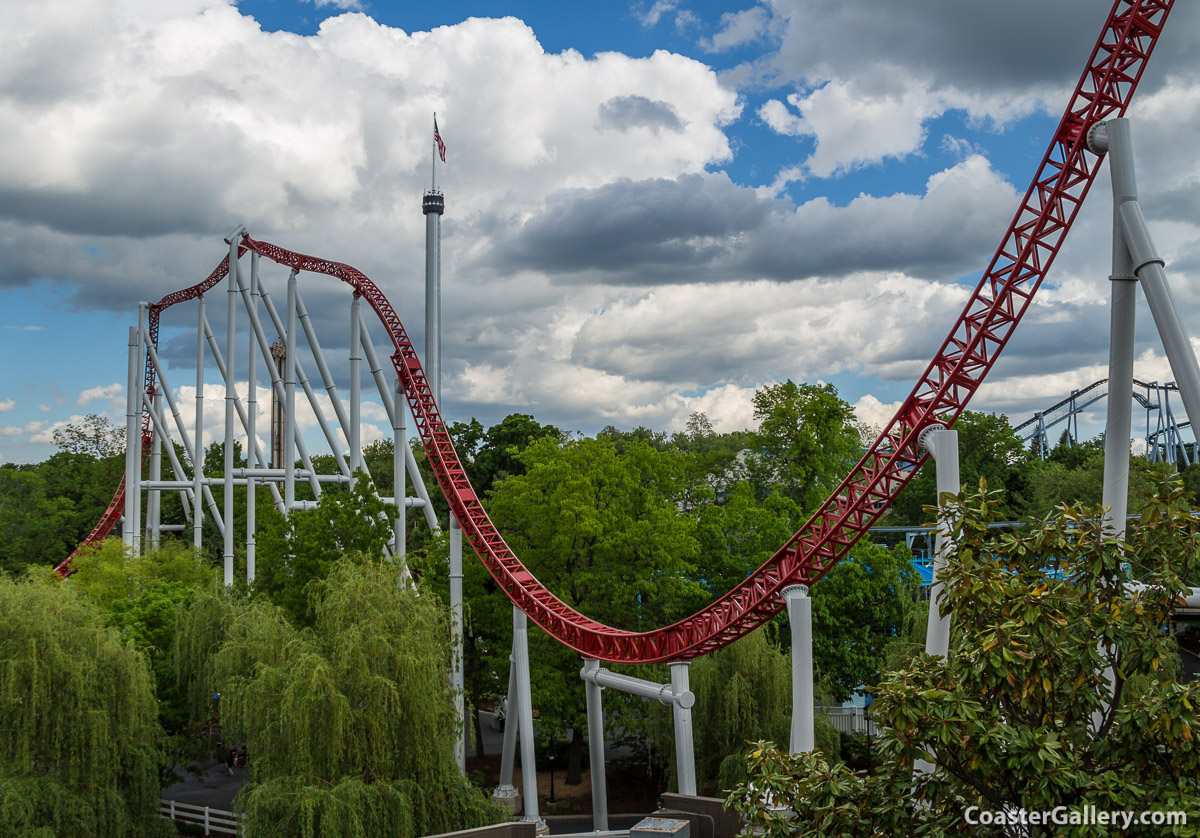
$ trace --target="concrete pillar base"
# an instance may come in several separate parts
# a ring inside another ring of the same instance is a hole
[[[520,815],[522,811],[522,805],[521,796],[519,790],[510,784],[505,786],[498,786],[493,792],[491,796],[494,801],[506,807],[512,816]]]

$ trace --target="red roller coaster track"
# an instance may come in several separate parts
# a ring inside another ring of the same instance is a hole
[[[819,510],[753,575],[702,610],[670,626],[646,632],[626,632],[595,622],[561,601],[527,570],[496,530],[464,473],[412,342],[387,298],[364,274],[344,264],[304,256],[245,236],[238,255],[249,250],[294,269],[330,275],[348,284],[370,304],[391,337],[395,351],[391,357],[436,478],[475,552],[513,603],[556,639],[586,656],[612,662],[645,663],[689,659],[726,644],[752,630],[782,609],[781,589],[794,584],[812,585],[837,563],[889,505],[924,460],[918,440],[925,428],[953,424],[998,358],[1049,269],[1094,180],[1100,160],[1086,148],[1086,132],[1098,122],[1124,114],[1175,0],[1116,0],[1040,167],[997,251],[952,330],[907,399],[876,442]],[[157,344],[159,315],[167,306],[201,296],[229,273],[228,256],[204,282],[166,297],[149,308],[150,337]],[[105,515],[82,547],[106,537],[118,520],[125,500],[123,482]],[[152,366],[146,362],[146,392],[152,395],[156,386]],[[142,440],[150,442],[150,416],[143,412]],[[68,572],[71,558],[58,567]]]

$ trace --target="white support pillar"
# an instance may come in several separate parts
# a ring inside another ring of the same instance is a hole
[[[1114,535],[1122,535],[1126,526],[1128,498],[1132,403],[1126,393],[1132,393],[1135,337],[1136,278],[1119,210],[1124,203],[1137,200],[1137,188],[1132,156],[1130,125],[1127,119],[1115,119],[1095,126],[1089,133],[1088,142],[1092,151],[1098,154],[1108,152],[1113,196],[1113,230],[1110,321],[1109,394],[1106,408],[1105,449],[1102,504],[1106,511],[1106,524]]]
[[[134,514],[134,497],[138,491],[136,478],[134,474],[136,452],[134,439],[138,432],[138,415],[139,373],[137,364],[139,339],[138,334],[138,327],[130,327],[128,335],[127,376],[127,404],[125,446],[125,481],[124,520],[122,530],[122,539],[125,546],[131,548],[134,544],[134,530],[137,526]]]
[[[1163,269],[1164,262],[1154,245],[1137,199],[1131,138],[1128,119],[1114,119],[1096,126],[1088,134],[1089,147],[1096,153],[1108,152],[1113,179],[1115,222],[1123,248],[1114,241],[1114,259],[1119,248],[1126,250],[1130,262],[1124,263],[1125,253],[1121,257],[1122,272],[1128,266],[1140,281],[1165,350],[1188,415],[1194,426],[1200,426],[1200,369]]]
[[[142,339],[146,329],[148,303],[140,301],[138,311],[137,348],[136,364],[137,368],[137,379],[135,403],[137,405],[133,443],[133,548],[140,555],[142,547],[142,465],[141,396],[144,386],[142,377],[145,366],[145,346]]]
[[[672,691],[675,696],[691,696],[690,701],[676,700],[673,704],[673,716],[679,793],[694,796],[697,792],[696,773],[695,769],[691,710],[695,700],[689,686],[689,673],[690,661],[678,661],[669,663]]]
[[[285,477],[285,509],[289,512],[295,507],[295,436],[296,424],[295,419],[296,397],[296,315],[297,270],[293,269],[289,275],[287,287],[285,350],[285,407],[283,452]]]
[[[394,441],[393,462],[394,477],[393,484],[393,496],[397,509],[394,527],[394,555],[403,560],[406,555],[406,505],[405,501],[406,491],[406,459],[403,452],[407,449],[405,403],[402,383],[398,378],[395,387],[395,408],[393,412],[393,437]]]
[[[800,584],[787,586],[781,591],[788,613],[791,637],[792,699],[792,720],[789,747],[793,754],[812,752],[815,747],[815,696],[813,660],[812,610],[808,587]]]
[[[393,390],[383,373],[383,367],[366,328],[362,328],[362,345],[373,377],[386,412],[393,423],[396,421],[396,411],[405,409],[407,403],[402,387],[396,386],[394,399]],[[439,534],[440,528],[433,506],[411,449],[406,443],[403,450],[407,471],[412,477],[412,483],[418,498],[423,503],[420,507],[431,531]]]
[[[513,784],[513,780],[516,744],[520,715],[519,709],[520,697],[517,684],[516,653],[516,640],[514,635],[513,651],[510,656],[510,665],[506,710],[504,725],[500,775],[498,784],[492,795],[493,799],[508,808],[514,816],[520,809],[519,793]]]
[[[183,488],[179,489],[183,511],[186,520],[190,521],[192,516],[191,508],[193,499],[191,495],[193,484],[186,476],[181,464],[178,459],[173,445],[169,443],[170,437],[160,403],[156,408],[143,392],[142,397],[144,408],[150,411],[152,425],[158,437],[169,441],[165,447],[175,480]],[[169,390],[159,389],[156,393],[155,401],[161,398],[164,391],[169,395]],[[163,531],[159,520],[160,532]],[[185,436],[185,451],[187,445]]]
[[[361,364],[362,356],[360,332],[362,322],[360,312],[360,295],[356,293],[352,296],[351,315],[350,358],[350,410],[348,434],[349,454],[348,458],[351,475],[363,466],[360,437],[361,415]]]
[[[931,655],[947,656],[949,648],[950,616],[942,613],[940,603],[943,586],[941,579],[946,563],[946,557],[953,548],[946,522],[939,519],[935,550],[930,597],[930,609],[927,628],[926,652]],[[942,496],[947,493],[956,495],[961,491],[960,478],[958,436],[957,432],[937,426],[926,429],[921,435],[919,443],[929,451],[935,462],[938,505],[942,507]]]
[[[203,442],[204,371],[205,315],[205,299],[202,294],[198,299],[196,394],[195,403],[193,462],[194,495],[196,499],[193,520],[193,546],[199,550],[202,545],[202,534],[203,512],[201,500],[204,496],[203,473],[203,461],[204,457]]]
[[[257,417],[257,382],[255,342],[257,337],[250,329],[247,348],[248,370],[248,389],[246,430],[247,438],[247,470],[251,472],[258,467],[256,431]],[[257,480],[250,479],[247,488],[246,515],[246,578],[248,583],[254,583],[256,572],[256,496]],[[250,265],[250,297],[257,307],[259,254],[252,251]]]
[[[150,407],[152,438],[149,478],[151,482],[161,480],[162,448],[163,437],[158,429],[161,424],[162,397],[160,384],[155,390]],[[153,490],[147,493],[147,512],[146,535],[151,548],[156,549],[160,546],[161,524],[161,491]]]
[[[605,740],[604,717],[602,703],[602,687],[592,679],[587,678],[589,673],[594,673],[600,668],[600,662],[595,659],[585,659],[582,676],[584,676],[588,727],[590,763],[590,773],[593,807],[593,831],[604,831],[609,829],[608,821],[605,756]]]
[[[524,811],[523,822],[534,823],[538,832],[543,833],[547,831],[546,824],[539,816],[534,745],[528,642],[527,616],[520,609],[513,606],[514,649],[519,717],[518,733],[520,737]]]
[[[224,458],[223,511],[224,532],[223,539],[223,580],[226,587],[234,584],[234,528],[235,524],[234,503],[235,495],[232,474],[236,464],[234,440],[235,432],[235,406],[237,401],[235,351],[237,308],[239,297],[237,275],[239,270],[238,257],[238,235],[245,227],[239,226],[226,240],[230,247],[227,286],[227,320],[225,358],[226,363],[225,376]]]
[[[456,745],[456,757],[460,769],[465,773],[466,741],[471,733],[466,722],[465,707],[463,660],[463,558],[462,545],[463,531],[457,519],[451,512],[449,523],[449,577],[451,612],[452,663],[451,684],[455,705],[456,720],[460,727],[460,733]]]

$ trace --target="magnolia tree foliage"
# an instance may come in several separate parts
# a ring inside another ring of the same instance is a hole
[[[733,793],[729,802],[769,835],[854,836],[911,834],[937,836],[1018,834],[997,826],[966,826],[969,807],[992,813],[1060,811],[1066,823],[1023,827],[1021,834],[1067,836],[1104,835],[1110,832],[1079,823],[1081,807],[1138,812],[1148,809],[1200,812],[1200,752],[1194,740],[1200,725],[1200,683],[1179,684],[1165,674],[1176,654],[1174,638],[1165,630],[1187,580],[1197,579],[1198,522],[1183,507],[1179,484],[1163,483],[1122,542],[1102,530],[1100,510],[1065,507],[1040,525],[1008,532],[988,531],[998,503],[983,491],[949,506],[957,552],[947,564],[944,608],[952,615],[954,631],[948,658],[921,655],[886,680],[871,711],[882,729],[879,744],[884,764],[874,776],[860,777],[815,755],[789,756],[761,743],[749,757],[751,781]],[[766,798],[797,813],[794,822],[766,808]],[[930,773],[912,771],[917,758],[937,765]],[[1141,833],[1136,825],[1120,834],[1166,835],[1159,827]],[[1195,821],[1172,834],[1200,835]],[[1128,567],[1147,587],[1129,587]]]
[[[180,632],[181,675],[189,681],[196,709],[204,711],[206,694],[219,693],[221,721],[228,738],[246,741],[251,779],[239,797],[248,836],[417,836],[498,822],[503,815],[459,774],[453,756],[456,726],[448,685],[449,631],[444,606],[427,590],[420,595],[403,585],[397,568],[387,562],[342,560],[313,587],[311,628],[297,628],[281,609],[261,598],[247,605],[221,593],[199,599],[186,614]]]
[[[7,836],[42,836],[65,835],[109,836],[170,835],[174,831],[159,816],[158,752],[160,741],[153,685],[146,658],[103,623],[101,613],[69,585],[29,579],[17,582],[0,574],[0,834]]]

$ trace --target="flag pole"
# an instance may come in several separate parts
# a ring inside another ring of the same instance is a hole
[[[436,162],[437,156],[436,139],[431,139],[431,146],[432,157],[431,162],[431,191],[436,191]],[[433,119],[435,136],[436,134],[436,112],[434,112]]]

